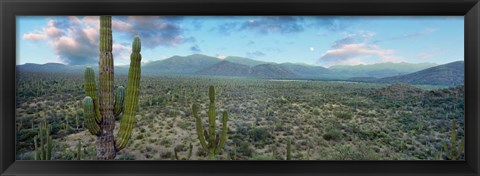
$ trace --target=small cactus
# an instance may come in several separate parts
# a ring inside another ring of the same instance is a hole
[[[82,156],[81,154],[82,150],[81,151],[82,144],[80,140],[78,140],[77,147],[77,160],[81,160]]]
[[[210,160],[215,160],[215,154],[219,153],[223,147],[227,139],[228,125],[227,127],[228,116],[227,112],[223,112],[222,117],[223,115],[222,122],[223,126],[221,130],[221,135],[216,134],[216,123],[215,100],[215,90],[213,86],[209,86],[209,94],[210,102],[208,114],[209,119],[208,120],[209,124],[208,125],[208,130],[204,130],[201,119],[198,115],[198,105],[194,104],[192,106],[193,114],[195,118],[196,122],[196,126],[198,138],[203,149],[207,151],[209,155]]]
[[[288,140],[287,143],[287,155],[286,153],[287,157],[286,155],[286,160],[291,160],[292,156],[291,155],[291,140]]]

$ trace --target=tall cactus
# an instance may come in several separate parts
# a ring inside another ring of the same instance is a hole
[[[39,128],[38,135],[34,136],[34,146],[35,144],[34,159],[37,160],[51,160],[52,152],[53,145],[52,136],[50,136],[50,132],[51,126],[47,124],[46,118],[40,125]]]
[[[118,151],[126,147],[131,135],[134,124],[135,111],[137,110],[141,70],[140,66],[141,62],[141,44],[140,39],[137,35],[133,40],[130,66],[128,74],[128,79],[126,91],[122,86],[118,86],[114,95],[114,70],[112,50],[112,41],[111,16],[102,16],[100,17],[99,72],[99,80],[98,97],[95,81],[95,75],[93,69],[89,67],[86,68],[84,74],[84,88],[87,96],[83,100],[85,119],[85,125],[90,133],[97,136],[97,160],[107,160],[114,159]],[[114,138],[115,119],[120,117],[122,115],[120,127],[118,134]]]
[[[228,125],[227,127],[228,116],[227,112],[223,112],[222,117],[222,122],[223,126],[221,130],[221,134],[220,135],[216,133],[216,122],[215,99],[215,90],[213,86],[209,86],[209,96],[210,102],[208,114],[209,118],[208,119],[208,130],[204,130],[201,118],[198,115],[198,105],[194,104],[192,106],[193,114],[196,121],[196,125],[197,135],[201,145],[203,149],[207,151],[209,155],[210,160],[215,160],[215,154],[219,153],[222,149],[227,139]]]
[[[457,148],[457,131],[456,120],[453,120],[451,125],[452,131],[450,141],[450,150],[446,142],[444,145],[444,149],[448,160],[455,160],[459,159],[464,149],[465,140],[462,138],[459,146]]]

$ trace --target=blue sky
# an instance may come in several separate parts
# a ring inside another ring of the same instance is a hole
[[[369,64],[385,62],[401,62],[418,63],[429,62],[443,64],[464,59],[464,16],[442,16],[422,17],[406,16],[400,17],[392,16],[231,16],[114,16],[112,24],[113,28],[113,42],[115,65],[128,65],[131,48],[131,41],[135,35],[139,35],[142,41],[142,62],[148,62],[168,58],[175,55],[185,56],[193,54],[202,54],[222,58],[229,56],[247,57],[258,60],[281,63],[285,62],[300,63],[323,66]],[[42,64],[51,62],[75,65],[90,65],[98,63],[98,42],[99,18],[95,16],[17,16],[17,64],[32,63]]]

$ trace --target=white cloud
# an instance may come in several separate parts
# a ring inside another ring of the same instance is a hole
[[[399,57],[394,55],[395,51],[393,50],[379,48],[381,47],[377,45],[365,44],[345,44],[329,50],[328,50],[322,55],[317,62],[327,66],[336,65],[342,65],[346,64],[348,65],[364,63],[360,58],[368,56],[373,56],[379,58],[383,62],[400,62],[402,59]]]

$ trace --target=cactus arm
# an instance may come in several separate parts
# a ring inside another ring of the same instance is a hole
[[[94,105],[93,108],[95,110],[94,112],[94,116],[97,123],[99,123],[101,120],[101,113],[100,115],[98,100],[96,86],[95,81],[95,77],[93,68],[89,67],[87,67],[84,72],[84,87],[86,96],[91,97],[93,100]]]
[[[217,147],[216,148],[216,153],[219,153],[224,146],[225,143],[227,139],[228,124],[227,126],[228,119],[228,115],[227,112],[223,112],[222,124],[223,124],[222,130],[221,133],[222,131],[220,138],[220,140]]]
[[[129,140],[134,126],[135,114],[137,109],[139,92],[140,86],[141,66],[141,53],[140,55],[141,47],[140,39],[137,35],[133,41],[132,45],[132,49],[130,66],[128,75],[128,79],[125,98],[125,105],[124,112],[123,116],[121,120],[120,129],[117,136],[115,145],[118,150],[123,149],[127,144]]]
[[[210,135],[209,134],[207,130],[208,129],[204,129],[203,133],[205,138],[205,141],[208,142],[209,142]],[[213,144],[211,143],[208,143],[207,146],[210,147],[210,144]]]
[[[214,144],[214,146],[218,143],[215,143],[216,137],[215,139],[216,130],[215,132],[216,125],[216,121],[215,102],[215,90],[213,86],[210,86],[209,89],[209,94],[210,102],[208,114],[209,118],[209,124],[208,131],[209,135],[208,140],[209,144]]]
[[[88,96],[84,98],[83,103],[85,122],[85,127],[89,130],[92,135],[98,135],[100,130],[100,128],[98,124],[96,123],[95,118],[94,106],[93,99],[90,97]]]
[[[117,117],[123,112],[124,104],[125,92],[125,88],[123,86],[119,86],[116,90],[115,97],[114,114],[115,117]]]
[[[465,142],[465,138],[462,138],[459,148],[459,155],[461,155],[461,154],[464,150]]]
[[[193,113],[196,123],[196,127],[198,138],[203,149],[207,150],[208,147],[207,146],[205,137],[203,131],[204,131],[203,129],[202,122],[198,115],[198,105],[194,104],[193,103],[192,108]]]

